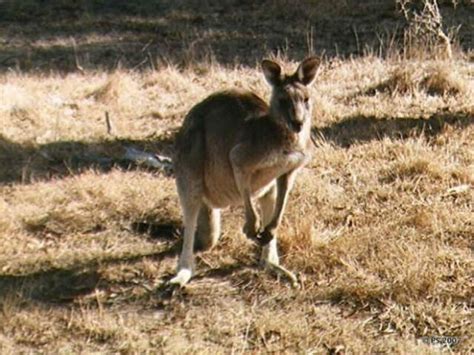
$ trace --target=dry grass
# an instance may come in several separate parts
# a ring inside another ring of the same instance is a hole
[[[302,274],[304,289],[295,290],[256,269],[256,248],[241,235],[242,212],[239,207],[224,212],[223,238],[217,247],[198,258],[198,274],[186,291],[170,297],[160,286],[174,271],[179,243],[173,231],[181,222],[173,178],[161,173],[100,163],[102,158],[119,158],[128,144],[148,151],[169,153],[173,135],[188,109],[212,91],[233,86],[250,89],[266,97],[269,91],[256,68],[223,68],[216,64],[204,70],[179,70],[172,66],[142,73],[120,70],[110,74],[95,72],[62,76],[7,73],[0,75],[0,353],[39,352],[53,353],[104,352],[141,353],[225,352],[396,353],[431,353],[438,350],[419,341],[424,335],[451,335],[463,339],[451,351],[465,354],[473,350],[472,327],[472,260],[474,160],[474,114],[472,65],[459,59],[453,62],[394,62],[373,57],[325,62],[313,91],[316,102],[314,121],[317,148],[312,163],[303,171],[292,194],[280,235],[283,264]],[[103,112],[108,111],[113,124],[112,136],[107,133]],[[385,81],[387,89],[368,91]]]
[[[405,62],[398,65],[390,72],[389,77],[375,87],[369,89],[368,93],[374,94],[378,91],[394,94],[416,94],[422,92],[435,96],[468,94],[469,86],[465,75],[459,73],[459,69],[455,63],[451,61],[443,61],[439,60],[434,62],[425,62],[417,61],[413,63]]]

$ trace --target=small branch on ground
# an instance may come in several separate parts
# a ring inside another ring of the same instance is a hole
[[[151,168],[162,170],[170,174],[173,170],[171,158],[155,154],[148,153],[137,149],[133,147],[125,147],[125,153],[123,157],[124,160],[133,162],[133,163]]]
[[[113,136],[113,128],[109,115],[108,111],[105,111],[105,120],[108,134]]]
[[[82,73],[83,75],[85,71],[83,67],[81,66],[78,55],[77,46],[75,39],[72,37],[71,36],[71,40],[74,52],[75,62],[76,69]]]

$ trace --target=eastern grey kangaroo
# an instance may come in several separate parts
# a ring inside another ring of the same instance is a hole
[[[232,205],[243,204],[245,209],[245,222],[243,231],[248,237],[257,241],[263,246],[261,260],[266,269],[285,275],[295,286],[297,282],[295,275],[280,265],[277,249],[276,230],[281,221],[289,193],[298,170],[310,160],[312,104],[308,88],[315,78],[320,62],[316,57],[310,57],[301,62],[295,72],[290,75],[283,73],[280,65],[271,60],[263,60],[261,64],[265,78],[273,89],[269,106],[253,92],[233,90],[215,93],[193,107],[187,115],[176,139],[174,163],[177,187],[184,220],[184,239],[176,276],[170,280],[171,284],[183,286],[192,278],[194,263],[193,249],[207,249],[216,244],[220,235],[220,209]],[[256,202],[261,214],[257,214]]]

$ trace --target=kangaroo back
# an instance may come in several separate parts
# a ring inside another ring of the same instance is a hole
[[[265,116],[268,112],[268,105],[259,97],[251,92],[236,90],[230,90],[213,94],[192,108],[186,117],[176,139],[174,160],[175,166],[175,171],[185,167],[187,175],[191,169],[194,176],[202,180],[204,192],[211,204],[217,206],[223,205],[228,200],[227,195],[235,195],[237,191],[235,186],[231,186],[229,193],[225,192],[225,188],[219,189],[219,185],[227,186],[233,184],[233,174],[229,159],[229,154],[246,121],[253,118]]]

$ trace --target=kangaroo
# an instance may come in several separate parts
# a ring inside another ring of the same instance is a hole
[[[193,107],[185,118],[175,143],[174,167],[178,194],[184,221],[184,238],[176,276],[170,280],[171,284],[183,287],[191,279],[194,269],[194,249],[206,250],[215,245],[220,237],[220,209],[233,205],[243,204],[245,211],[245,223],[242,229],[246,236],[262,244],[261,262],[266,269],[287,277],[294,287],[298,285],[296,276],[279,264],[276,231],[281,221],[289,193],[298,172],[310,159],[312,104],[308,88],[315,78],[319,65],[319,59],[311,57],[301,62],[295,72],[289,76],[283,73],[279,64],[271,60],[263,60],[261,64],[265,78],[272,88],[272,92],[269,106],[253,92],[232,90],[215,93]]]

